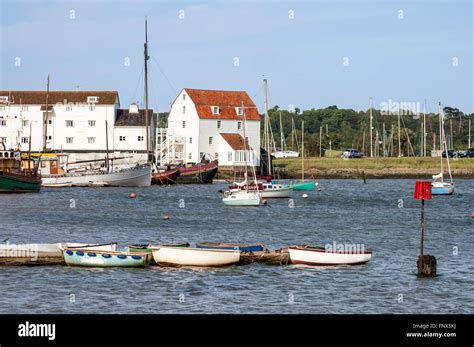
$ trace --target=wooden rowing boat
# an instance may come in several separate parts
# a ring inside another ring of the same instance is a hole
[[[240,258],[240,252],[237,250],[213,249],[207,249],[187,247],[154,246],[150,246],[153,252],[153,257],[157,265],[164,266],[191,266],[214,267],[225,266],[239,263]]]
[[[320,265],[320,266],[337,265],[354,265],[366,263],[371,259],[372,251],[368,250],[363,250],[359,251],[355,250],[347,251],[330,251],[325,249],[324,247],[302,245],[300,246],[293,246],[289,247],[289,251],[290,259],[292,264]]]
[[[262,251],[254,252],[241,252],[240,259],[240,264],[249,264],[257,262],[259,263],[263,263],[267,265],[286,265],[290,264],[290,259],[289,255],[288,248],[283,248],[275,250],[270,250],[266,249]]]

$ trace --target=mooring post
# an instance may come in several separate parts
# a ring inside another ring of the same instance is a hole
[[[424,255],[424,242],[425,216],[424,212],[425,204],[425,200],[431,200],[432,198],[431,182],[427,181],[416,181],[415,186],[414,200],[421,200],[421,210],[420,233],[420,255],[417,261],[417,277],[436,277],[436,257],[429,255]]]

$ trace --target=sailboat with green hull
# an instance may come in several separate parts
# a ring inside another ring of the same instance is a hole
[[[301,140],[302,142],[301,146],[302,146],[301,154],[302,162],[302,166],[301,171],[302,169],[301,176],[302,174],[301,182],[295,183],[292,186],[294,191],[311,191],[315,189],[316,184],[317,183],[313,181],[309,181],[305,182],[304,179],[304,129],[304,120],[302,120],[302,136]]]

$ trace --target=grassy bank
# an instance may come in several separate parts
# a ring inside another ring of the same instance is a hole
[[[352,159],[344,160],[340,158],[309,158],[305,159],[305,176],[309,177],[312,175],[317,178],[359,178],[364,175],[368,178],[430,178],[431,175],[439,173],[440,167],[440,158],[412,158],[406,157],[404,158],[374,158]],[[274,160],[274,165],[281,175],[290,178],[297,178],[301,177],[301,159],[298,158]],[[464,158],[450,161],[452,172],[454,177],[474,178],[474,158]],[[444,165],[446,170],[446,161],[444,160]]]

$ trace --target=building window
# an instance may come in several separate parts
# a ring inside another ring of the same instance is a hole
[[[214,115],[218,115],[220,112],[219,107],[217,106],[212,106],[212,114]]]
[[[186,94],[183,93],[183,100],[186,100]]]
[[[52,124],[52,120],[48,120],[48,124]]]
[[[222,123],[219,119],[219,121],[217,121],[217,129],[222,129]]]
[[[182,121],[182,128],[185,128],[186,124],[186,121]]]
[[[249,138],[247,137],[245,137],[245,142],[247,146],[249,143]]]
[[[125,136],[119,136],[119,141],[125,141]]]
[[[215,159],[218,160],[218,154],[216,151],[215,155]]]
[[[240,130],[242,129],[242,122],[238,121],[237,124],[237,129]]]
[[[144,141],[144,136],[138,136],[138,141]]]
[[[182,109],[182,113],[185,114],[186,110],[186,106],[183,106]]]
[[[212,145],[213,141],[213,137],[209,137],[209,145]]]
[[[67,106],[66,104],[66,111],[72,111],[72,105],[68,104]]]
[[[97,103],[98,101],[98,97],[96,96],[88,96],[87,99],[87,103]]]
[[[238,106],[237,111],[238,116],[243,116],[244,112],[244,108],[243,107],[239,107]]]
[[[200,159],[203,158],[204,154],[203,152],[200,152]]]
[[[74,127],[74,121],[72,120],[66,120],[66,127]]]
[[[0,126],[6,126],[6,122],[8,121],[4,120],[0,120]]]
[[[0,137],[0,143],[6,143],[7,139],[6,137]]]
[[[231,162],[232,162],[232,159],[233,155],[232,151],[229,151],[228,154],[228,161]]]
[[[52,136],[48,136],[48,140],[52,140]]]
[[[95,104],[89,104],[89,111],[95,111]]]
[[[93,137],[88,137],[88,143],[91,144],[95,144],[95,139],[97,138]]]
[[[28,111],[28,106],[24,105],[21,107],[22,112],[23,111]]]
[[[29,120],[28,122],[28,120],[24,120],[22,121],[23,127],[27,127],[28,125]]]
[[[189,160],[192,160],[192,153],[189,153],[188,158],[189,156]]]
[[[189,140],[189,144],[192,144],[192,137],[190,137]]]
[[[66,137],[66,143],[71,144],[73,143],[73,137]]]
[[[29,142],[29,138],[27,137],[22,137],[21,142],[25,144],[27,144]]]
[[[89,120],[88,122],[88,126],[91,127],[95,127],[96,125],[96,121],[94,120]]]

